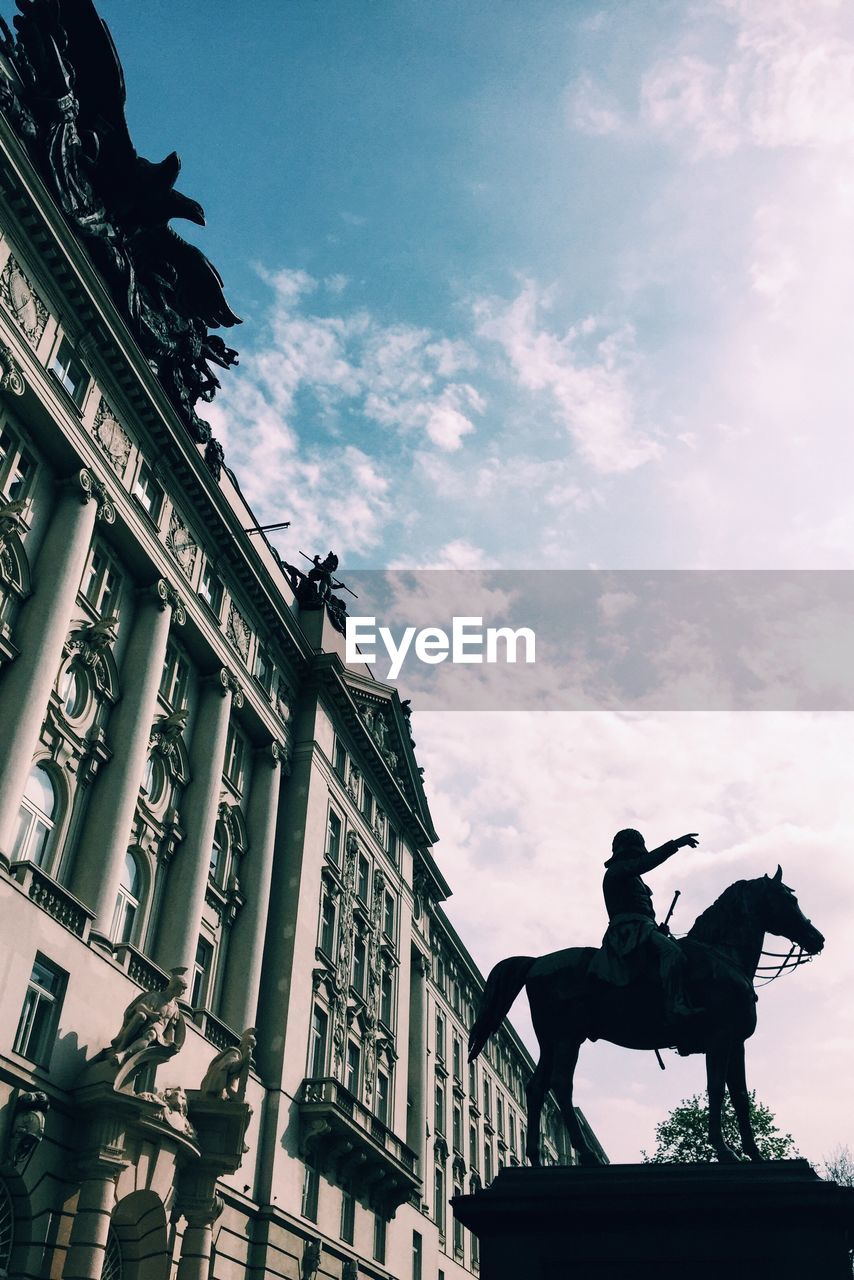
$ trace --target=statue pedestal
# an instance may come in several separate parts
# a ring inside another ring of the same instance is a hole
[[[854,1245],[854,1190],[821,1180],[804,1159],[762,1164],[633,1165],[593,1167],[505,1168],[487,1190],[452,1200],[455,1216],[480,1239],[480,1280],[642,1280],[722,1280],[790,1280],[819,1277],[823,1280],[851,1280],[848,1250]]]

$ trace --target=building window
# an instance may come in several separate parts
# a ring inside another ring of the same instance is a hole
[[[435,1049],[437,1061],[444,1063],[445,1059],[446,1035],[446,1025],[444,1016],[441,1011],[437,1008],[435,1018]]]
[[[379,1213],[376,1213],[374,1217],[374,1231],[373,1254],[374,1260],[381,1264],[385,1264],[386,1248],[386,1234],[387,1226],[385,1218]]]
[[[28,984],[14,1042],[14,1051],[38,1065],[47,1066],[57,1030],[64,992],[68,975],[39,952],[37,952]]]
[[[64,671],[59,687],[59,694],[66,717],[71,721],[75,721],[83,715],[89,703],[89,685],[85,673],[75,660]]]
[[[504,1136],[505,1126],[505,1113],[503,1096],[499,1095],[497,1098],[497,1128],[500,1136]]]
[[[492,1181],[493,1175],[493,1160],[491,1142],[487,1138],[484,1143],[484,1159],[483,1164],[484,1180],[487,1185]]]
[[[214,950],[213,944],[203,937],[199,937],[196,950],[195,959],[191,972],[190,993],[190,1006],[195,1009],[204,1008],[209,995],[211,977],[213,968]]]
[[[117,944],[133,942],[142,893],[142,877],[137,859],[133,853],[127,852],[124,870],[117,895],[111,932],[112,941]]]
[[[164,497],[164,491],[155,478],[154,471],[146,462],[142,461],[132,487],[132,495],[153,522],[157,523],[162,509]]]
[[[456,1216],[454,1216],[453,1227],[453,1247],[455,1258],[462,1262],[464,1256],[464,1242],[463,1225]],[[454,1196],[462,1195],[462,1186],[455,1183],[454,1188]]]
[[[255,664],[255,677],[259,684],[268,696],[272,696],[275,673],[275,667],[269,652],[263,645],[259,643],[256,655]]]
[[[444,1135],[445,1129],[445,1093],[443,1084],[437,1081],[435,1085],[434,1108],[434,1128],[436,1133],[440,1135]]]
[[[346,779],[346,772],[347,756],[346,751],[341,741],[336,739],[334,750],[334,771],[342,782]]]
[[[219,618],[223,597],[223,587],[210,562],[205,562],[202,572],[199,587],[199,595],[208,605],[215,615]]]
[[[393,863],[397,864],[399,856],[398,839],[396,832],[392,828],[390,824],[387,824],[387,850],[390,858]]]
[[[422,1280],[423,1248],[421,1233],[413,1231],[412,1248],[412,1280]]]
[[[225,755],[224,775],[227,780],[237,792],[241,792],[244,779],[244,767],[246,755],[246,740],[234,723],[230,721],[228,730]]]
[[[348,1043],[346,1073],[346,1089],[357,1098],[360,1093],[360,1083],[361,1053],[359,1045],[351,1039]]]
[[[388,968],[384,968],[381,980],[380,1003],[380,1020],[387,1028],[391,1029],[393,1020],[393,978]]]
[[[394,895],[386,890],[385,897],[383,924],[383,931],[385,935],[389,940],[393,941],[395,937],[396,907]]]
[[[0,494],[8,501],[17,501],[25,499],[29,491],[36,469],[35,461],[7,429],[3,428],[0,431]]]
[[[164,761],[159,754],[152,753],[148,758],[142,784],[142,788],[146,796],[147,802],[150,808],[156,808],[164,797],[167,785],[167,775]]]
[[[335,935],[335,905],[329,893],[324,893],[321,906],[321,915],[319,947],[327,957],[332,958],[334,953]]]
[[[478,1106],[478,1091],[477,1068],[475,1062],[469,1063],[469,1095],[470,1105],[474,1106]]]
[[[492,1113],[492,1098],[491,1085],[489,1080],[484,1078],[483,1090],[484,1108],[484,1114],[487,1119],[491,1121]]]
[[[19,811],[17,828],[12,847],[12,861],[30,861],[42,866],[47,858],[52,833],[55,829],[58,807],[56,788],[48,771],[41,765],[35,765],[30,771]]]
[[[328,815],[326,843],[326,855],[335,864],[339,864],[342,826],[340,817],[330,808]]]
[[[228,836],[223,824],[219,822],[216,825],[212,845],[209,869],[209,877],[216,884],[221,886],[224,880],[227,861]]]
[[[345,1243],[352,1244],[354,1239],[355,1211],[355,1196],[350,1192],[345,1190],[342,1195],[340,1227],[340,1237]]]
[[[309,1077],[318,1078],[325,1076],[328,1023],[328,1017],[325,1011],[316,1004],[313,1014],[309,1048]]]
[[[63,337],[48,367],[50,372],[69,394],[78,408],[82,405],[89,382],[89,375],[68,339]]]
[[[510,1112],[509,1117],[509,1145],[511,1153],[515,1156],[517,1152],[517,1143],[516,1120],[515,1113]]]
[[[454,1080],[460,1082],[462,1078],[462,1044],[458,1035],[455,1032],[453,1036],[452,1059],[452,1068]]]
[[[357,938],[354,945],[353,956],[352,985],[360,996],[364,996],[364,991],[366,971],[366,948],[364,940]]]
[[[373,795],[369,788],[365,785],[362,792],[362,802],[361,806],[362,812],[369,826],[372,820],[374,801]]]
[[[370,865],[368,860],[363,854],[359,856],[358,869],[357,895],[366,906],[369,902],[370,888]]]
[[[437,1166],[434,1175],[434,1220],[441,1235],[445,1233],[445,1175],[443,1167]]]
[[[454,1151],[462,1154],[462,1110],[459,1104],[455,1103],[453,1109],[452,1134],[452,1141]]]
[[[389,1103],[390,1085],[389,1078],[381,1069],[377,1072],[376,1087],[376,1104],[375,1109],[377,1118],[385,1125],[389,1125]]]
[[[170,641],[168,645],[159,690],[160,696],[172,711],[182,708],[185,704],[187,687],[189,676],[189,664],[175,643]]]
[[[109,617],[115,615],[120,587],[120,576],[106,553],[96,546],[91,550],[81,585],[81,594],[100,617]]]
[[[469,1162],[472,1169],[476,1171],[479,1167],[479,1142],[478,1131],[476,1123],[471,1123],[469,1135]]]
[[[304,1174],[301,1212],[304,1217],[314,1222],[317,1221],[319,1190],[319,1171],[310,1164],[306,1164]]]

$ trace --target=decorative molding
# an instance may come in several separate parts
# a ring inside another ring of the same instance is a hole
[[[192,577],[199,549],[198,545],[190,533],[187,527],[173,508],[170,514],[169,528],[166,537],[166,547],[173,555],[182,571],[188,578]]]
[[[77,474],[77,479],[81,492],[81,500],[84,505],[93,499],[97,504],[97,518],[109,525],[114,524],[116,517],[116,511],[112,501],[105,487],[88,468],[83,468]]]
[[[155,585],[155,589],[161,611],[171,606],[174,621],[178,626],[183,626],[187,616],[185,607],[176,588],[165,579],[160,578]]]
[[[105,401],[101,397],[93,426],[93,435],[115,469],[121,476],[124,472],[132,447],[131,439]]]
[[[14,257],[10,255],[0,275],[0,299],[11,314],[33,347],[37,346],[45,330],[49,316],[49,310],[36,292],[32,284]]]
[[[232,599],[231,599],[226,624],[226,637],[238,654],[245,662],[248,657],[251,638],[251,631],[245,618]]]
[[[23,395],[26,387],[22,372],[9,347],[4,343],[0,342],[0,388],[17,396]]]
[[[281,767],[284,776],[290,776],[292,764],[292,748],[289,741],[280,741],[274,740],[269,747],[267,757],[273,769]]]

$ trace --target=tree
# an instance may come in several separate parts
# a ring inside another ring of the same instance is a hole
[[[708,1103],[704,1096],[698,1095],[681,1102],[655,1130],[656,1147],[652,1154],[642,1153],[644,1161],[650,1163],[705,1162],[718,1158],[708,1139]],[[792,1135],[780,1133],[773,1114],[767,1106],[756,1101],[755,1093],[750,1093],[750,1113],[757,1145],[764,1159],[787,1159],[798,1155]],[[731,1101],[726,1094],[722,1114],[723,1139],[733,1149],[740,1150],[740,1137]]]
[[[845,1187],[854,1187],[854,1154],[849,1146],[837,1146],[824,1161],[824,1177],[828,1180],[833,1181]]]

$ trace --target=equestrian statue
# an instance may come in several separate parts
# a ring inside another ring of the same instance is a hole
[[[782,871],[732,884],[697,920],[684,938],[674,939],[666,923],[657,925],[650,890],[641,878],[683,848],[698,846],[695,832],[648,851],[641,833],[630,829],[616,833],[602,884],[609,921],[601,948],[572,947],[540,957],[514,956],[501,961],[491,970],[469,1040],[469,1061],[473,1061],[500,1026],[523,986],[527,992],[533,1026],[540,1046],[540,1058],[527,1089],[527,1158],[533,1166],[539,1164],[541,1108],[547,1091],[552,1090],[582,1166],[600,1162],[585,1139],[573,1106],[573,1079],[581,1043],[603,1039],[627,1048],[653,1050],[672,1046],[682,1055],[702,1053],[706,1055],[710,1143],[723,1163],[741,1159],[724,1140],[720,1123],[724,1092],[728,1088],[738,1124],[744,1155],[754,1161],[762,1159],[753,1135],[745,1073],[745,1042],[754,1032],[757,1023],[754,979],[767,968],[782,972],[821,952],[825,938],[803,914],[793,891],[782,882]],[[793,945],[787,956],[762,952],[766,933],[784,937]],[[763,967],[762,954],[775,956],[781,963]]]

